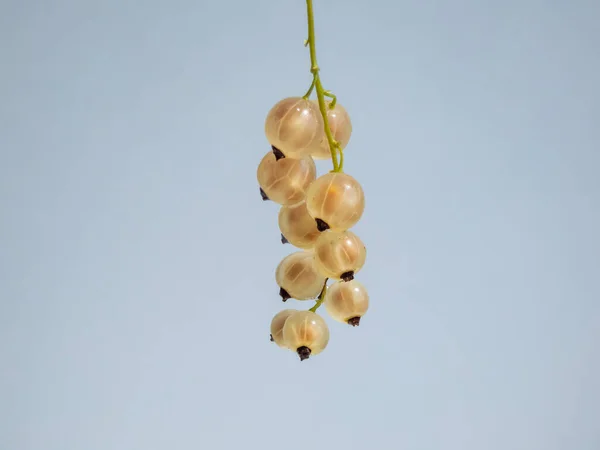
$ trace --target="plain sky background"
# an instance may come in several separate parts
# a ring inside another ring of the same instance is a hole
[[[550,1],[519,0],[389,1],[315,0],[318,55],[325,87],[334,91],[351,115],[355,129],[346,153],[346,171],[363,182],[368,208],[355,230],[368,246],[367,264],[358,277],[369,289],[372,307],[356,330],[330,320],[331,340],[325,352],[304,362],[268,342],[270,318],[283,308],[274,279],[275,266],[293,247],[280,245],[276,205],[260,201],[255,167],[268,149],[263,121],[272,104],[284,97],[303,94],[310,83],[305,4],[302,0],[163,1],[3,0],[0,13],[0,450],[374,449],[441,450],[598,450],[600,446],[600,99],[600,3],[594,0]]]

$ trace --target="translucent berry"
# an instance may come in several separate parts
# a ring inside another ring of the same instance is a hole
[[[259,165],[257,171],[257,179],[261,189],[261,195],[264,200],[270,199],[276,203],[283,205],[288,205],[297,203],[304,200],[307,188],[316,179],[316,167],[314,161],[309,157],[304,157],[299,159],[283,158],[277,160],[272,150],[264,156]]]
[[[288,242],[297,247],[305,249],[309,249],[313,247],[316,240],[320,233],[314,220],[308,212],[305,201],[293,205],[287,206],[282,206],[279,213],[278,221],[280,230],[282,235]]]
[[[352,280],[354,276],[364,265],[366,258],[366,247],[357,235],[350,231],[336,231],[328,230],[321,233],[314,246],[315,262],[317,269],[323,277],[334,279],[348,281]]]
[[[283,337],[286,344],[291,350],[295,350],[298,354],[301,361],[321,352],[326,348],[329,340],[329,329],[324,319],[317,314],[311,311],[298,311],[289,316],[284,325],[283,330]]]
[[[347,323],[353,326],[359,326],[360,318],[367,313],[369,305],[369,296],[367,291],[363,285],[355,279],[347,282],[339,281],[328,287],[325,298],[324,304],[329,315],[334,319],[340,322]]]
[[[318,149],[324,132],[323,120],[318,107],[312,102],[299,97],[289,97],[280,101],[269,111],[265,123],[265,134],[270,144],[281,151],[287,157],[295,157],[308,156],[314,151]]]
[[[271,323],[270,330],[271,336],[271,340],[275,342],[278,346],[284,348],[288,348],[283,338],[283,327],[285,323],[289,316],[298,311],[293,309],[287,309],[281,311],[274,316]]]
[[[339,143],[342,150],[346,147],[350,139],[352,131],[352,126],[350,118],[345,108],[337,102],[334,108],[332,110],[329,106],[331,102],[327,102],[327,113],[328,123],[334,140],[335,140]],[[310,154],[315,159],[330,159],[331,157],[329,142],[325,133],[323,133],[318,149]],[[317,105],[318,108],[318,102],[313,100]]]
[[[309,187],[306,193],[306,202],[309,213],[317,222],[320,230],[330,229],[338,231],[347,230],[357,223],[362,216],[365,206],[364,194],[361,185],[350,174],[330,172],[317,178]]]
[[[325,276],[321,275],[317,269],[315,263],[313,253],[308,251],[298,251],[287,256],[281,261],[276,270],[276,281],[280,289],[280,294],[284,302],[289,298],[293,298],[299,300],[307,300],[316,298],[320,293],[325,282]]]

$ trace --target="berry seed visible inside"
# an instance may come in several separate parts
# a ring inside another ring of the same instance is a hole
[[[282,234],[281,235],[281,243],[284,244],[288,244],[289,242],[286,237]]]
[[[270,334],[270,341],[273,342],[274,342],[274,339],[272,334]]]
[[[279,294],[282,298],[282,302],[283,300],[284,302],[291,298],[290,294],[284,289],[282,288],[280,288]]]
[[[305,346],[304,346],[297,348],[297,352],[299,356],[301,361],[308,359],[311,353],[311,349]]]

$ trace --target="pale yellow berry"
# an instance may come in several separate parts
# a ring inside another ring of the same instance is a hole
[[[289,348],[285,343],[283,336],[283,327],[286,321],[290,315],[298,311],[293,309],[287,309],[281,311],[274,316],[272,320],[270,328],[271,340],[275,342],[278,346],[284,348]]]
[[[366,247],[358,236],[350,231],[336,231],[328,230],[321,233],[315,244],[314,249],[316,267],[323,277],[334,279],[348,281],[352,280],[355,274],[360,271],[364,264],[366,259]]]
[[[308,211],[312,217],[316,219],[320,230],[330,229],[338,231],[349,229],[359,221],[364,211],[365,201],[363,189],[358,181],[346,173],[339,173],[331,172],[317,178],[308,188],[306,192],[306,202]]]
[[[317,106],[313,103],[300,97],[289,97],[280,101],[269,111],[265,123],[265,134],[270,144],[278,149],[287,157],[295,157],[308,156],[319,147],[324,130],[323,119]]]
[[[314,161],[309,157],[304,157],[299,159],[287,158],[283,158],[277,159],[273,152],[271,151],[264,156],[259,165],[257,171],[257,179],[262,191],[267,198],[281,205],[289,205],[297,203],[305,199],[306,190],[315,179],[316,175],[316,167]]]
[[[359,326],[360,318],[366,314],[369,306],[369,296],[367,291],[363,285],[355,279],[347,282],[341,281],[336,282],[329,286],[326,293],[324,303],[327,311],[330,316],[337,321],[355,326]]]
[[[293,298],[299,300],[307,300],[316,298],[321,292],[325,282],[325,277],[317,270],[314,259],[313,253],[309,251],[298,251],[287,256],[281,261],[276,270],[276,281],[280,289],[280,294],[284,302],[289,298]]]
[[[288,242],[297,247],[304,249],[309,249],[313,247],[316,240],[320,234],[314,219],[308,212],[305,201],[293,205],[281,207],[278,218],[279,227],[282,235]]]
[[[328,123],[332,134],[333,139],[339,143],[342,150],[345,149],[350,139],[352,131],[352,126],[350,118],[345,108],[337,102],[333,109],[330,108],[331,100],[326,103]],[[323,133],[318,149],[310,154],[315,159],[322,160],[331,158],[330,144],[325,133]],[[313,100],[318,105],[317,100]]]
[[[289,316],[284,325],[283,330],[283,336],[284,340],[290,349],[297,352],[301,360],[307,359],[311,355],[316,355],[322,352],[326,347],[329,341],[329,329],[324,319],[317,314],[311,311],[298,311]]]

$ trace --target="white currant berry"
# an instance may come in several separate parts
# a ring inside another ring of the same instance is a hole
[[[354,275],[363,267],[366,259],[366,247],[358,236],[349,230],[343,231],[336,231],[328,230],[321,233],[316,242],[313,250],[315,255],[315,261],[317,269],[323,277],[339,280],[349,281],[353,279]]]
[[[350,139],[352,131],[352,126],[350,118],[345,108],[337,102],[333,109],[330,108],[331,101],[327,101],[326,104],[328,122],[332,135],[333,139],[339,143],[342,150],[345,149]],[[310,154],[315,159],[322,160],[331,158],[331,153],[328,139],[325,133],[323,133],[318,149]],[[318,100],[313,100],[317,105],[318,108]]]
[[[329,341],[329,329],[324,319],[319,315],[311,311],[297,311],[288,317],[283,328],[283,336],[284,340],[290,349],[297,352],[301,361],[308,358],[312,355],[316,355],[322,352],[326,347]]]
[[[276,270],[276,281],[280,289],[280,294],[284,302],[290,298],[301,300],[307,300],[316,298],[322,290],[325,282],[325,277],[317,270],[314,259],[313,253],[309,251],[299,251],[288,255],[281,261]]]
[[[360,318],[366,314],[369,306],[369,296],[367,291],[363,285],[355,279],[347,282],[341,281],[336,282],[329,286],[326,293],[324,302],[327,312],[334,320],[354,326],[358,326],[360,322]]]
[[[261,194],[264,200],[270,199],[276,203],[283,205],[289,205],[297,203],[304,200],[307,188],[316,179],[316,167],[314,161],[309,157],[304,157],[299,159],[287,158],[277,158],[274,152],[270,151],[264,156],[259,165],[257,171],[257,179],[261,189]]]
[[[316,221],[321,232],[327,229],[340,231],[349,229],[359,221],[364,211],[365,201],[363,189],[359,182],[348,174],[331,172],[317,178],[308,188],[306,192],[306,202],[309,213]]]
[[[324,130],[323,120],[318,107],[313,103],[300,97],[288,97],[275,104],[269,112],[265,121],[265,134],[270,144],[278,149],[287,157],[295,157],[308,156],[319,147]]]
[[[293,309],[285,309],[276,314],[273,318],[271,322],[270,328],[271,340],[276,343],[279,347],[284,348],[289,348],[286,344],[283,335],[283,327],[285,323],[289,316],[298,311]]]
[[[306,203],[303,201],[294,205],[282,206],[279,213],[278,220],[279,227],[282,235],[288,242],[297,247],[304,249],[309,249],[313,247],[316,240],[320,234],[315,221],[311,215],[307,211]]]

